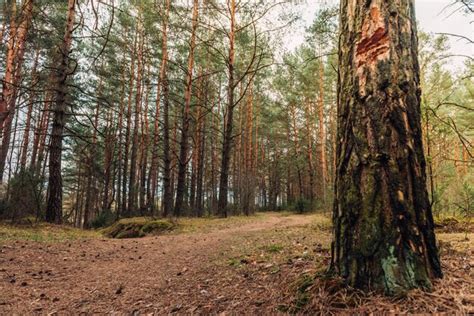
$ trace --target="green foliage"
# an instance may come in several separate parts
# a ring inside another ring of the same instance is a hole
[[[470,218],[474,217],[474,184],[466,182],[464,182],[461,189],[458,194],[455,204],[460,214],[465,217]]]
[[[43,196],[42,189],[43,180],[32,171],[28,169],[20,170],[16,175],[13,176],[8,184],[8,190],[9,194],[1,204],[0,211],[0,216],[3,218],[8,218],[14,221],[29,216],[33,216],[40,217],[44,198]]]
[[[309,200],[304,198],[300,198],[295,201],[295,202],[290,204],[289,207],[290,210],[296,212],[300,214],[306,213],[314,210],[314,202],[312,202]]]
[[[90,223],[91,227],[95,229],[101,228],[109,226],[114,222],[116,217],[114,213],[109,210],[105,210],[100,212],[98,216]]]

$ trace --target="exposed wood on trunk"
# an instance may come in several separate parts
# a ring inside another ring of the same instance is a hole
[[[383,291],[388,294],[402,294],[413,288],[431,288],[431,279],[442,276],[439,256],[434,233],[434,224],[426,186],[425,160],[422,146],[420,102],[419,69],[417,58],[417,34],[414,11],[414,2],[409,0],[393,3],[381,1],[345,0],[341,2],[341,33],[339,53],[337,172],[333,218],[334,226],[334,240],[332,248],[332,270],[345,279],[353,287]]]

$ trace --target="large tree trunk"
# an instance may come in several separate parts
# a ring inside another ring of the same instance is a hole
[[[188,66],[186,80],[184,109],[182,115],[182,126],[180,144],[180,151],[178,161],[178,174],[177,181],[176,198],[174,212],[174,216],[180,216],[182,211],[185,189],[186,177],[188,162],[188,141],[190,121],[191,98],[192,94],[192,81],[194,65],[194,53],[196,45],[196,32],[198,24],[198,14],[199,2],[198,0],[194,0],[193,5],[192,29],[190,43],[190,49],[188,59]]]
[[[235,104],[234,100],[235,82],[234,74],[235,52],[235,39],[236,7],[235,0],[230,0],[230,7],[229,5],[231,28],[230,26],[229,39],[230,46],[229,49],[229,58],[227,62],[228,80],[228,100],[225,126],[224,131],[220,177],[219,190],[219,199],[218,206],[219,214],[223,217],[227,217],[228,191],[228,182],[231,153],[233,132],[233,117]]]
[[[443,277],[434,232],[432,215],[426,187],[425,161],[422,145],[420,114],[419,66],[417,59],[417,35],[413,0],[393,2],[377,0],[342,0],[341,5],[341,34],[339,52],[337,171],[333,219],[334,225],[334,239],[332,247],[332,269],[351,285],[358,288],[383,291],[390,295],[402,294],[413,288],[431,288],[431,278]]]
[[[53,120],[49,150],[49,177],[48,188],[49,192],[46,213],[46,220],[50,222],[62,223],[62,193],[63,189],[61,171],[62,146],[63,134],[65,124],[66,114],[67,80],[69,74],[69,55],[71,48],[74,25],[76,4],[75,0],[69,0],[65,32],[61,47],[58,51],[58,63],[53,75],[55,93],[54,104],[52,109],[53,115]]]

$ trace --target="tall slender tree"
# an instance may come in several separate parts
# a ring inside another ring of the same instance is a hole
[[[182,114],[182,121],[180,145],[180,149],[178,161],[178,171],[176,195],[176,199],[174,211],[175,215],[179,216],[182,211],[186,178],[186,173],[189,159],[188,156],[188,152],[190,121],[191,117],[190,113],[191,109],[192,85],[193,81],[194,59],[196,44],[196,34],[198,25],[199,11],[199,0],[193,0],[193,11],[192,26],[190,44],[190,48],[188,58],[188,64],[184,97],[184,106]]]
[[[62,170],[61,171],[62,163],[63,139],[64,129],[66,121],[66,111],[68,92],[68,87],[67,80],[71,74],[70,63],[70,56],[75,19],[76,7],[76,0],[68,0],[67,13],[64,37],[61,44],[56,53],[57,57],[52,75],[54,91],[54,103],[52,108],[53,118],[49,151],[49,170],[48,193],[48,199],[46,213],[46,220],[49,222],[62,223],[62,200],[63,193]]]

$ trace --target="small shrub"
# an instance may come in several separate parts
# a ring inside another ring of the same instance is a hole
[[[95,229],[106,227],[112,225],[115,220],[115,214],[110,210],[105,210],[101,212],[100,212],[98,216],[91,222],[91,227]]]
[[[297,200],[292,204],[290,206],[290,210],[291,210],[300,214],[301,214],[312,211],[313,209],[313,205],[311,201],[303,198],[301,198]]]
[[[12,177],[8,185],[9,196],[7,197],[8,201],[3,201],[3,211],[2,217],[6,217],[15,221],[24,217],[31,216],[39,217],[43,203],[43,198],[42,187],[43,181],[42,177],[38,176],[32,171],[28,169],[25,169],[20,171]]]

